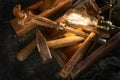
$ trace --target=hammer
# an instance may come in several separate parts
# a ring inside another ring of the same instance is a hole
[[[77,36],[68,37],[55,40],[47,41],[46,43],[46,41],[42,35],[42,34],[38,29],[36,32],[36,36],[37,38],[31,42],[26,46],[17,54],[17,58],[19,61],[23,61],[31,54],[34,49],[36,45],[36,41],[37,41],[37,45],[38,49],[41,54],[44,53],[45,50],[43,48],[44,45],[47,46],[48,44],[48,47],[53,48],[53,49],[63,47],[68,46],[79,43],[80,42],[84,41],[85,38]],[[43,45],[42,43],[44,40],[44,44]],[[42,49],[43,52],[41,52]]]
[[[36,38],[38,51],[39,51],[42,57],[43,61],[44,62],[48,62],[46,60],[52,59],[51,58],[51,56],[50,52],[49,47],[54,49],[57,48],[63,47],[75,44],[79,43],[74,41],[79,41],[79,38],[81,40],[85,38],[76,37],[78,36],[74,37],[76,36],[73,37],[61,39],[54,40],[46,42],[45,38],[44,37],[40,31],[40,30],[37,29],[36,32]]]

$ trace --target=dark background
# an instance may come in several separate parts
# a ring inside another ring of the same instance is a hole
[[[33,54],[29,57],[26,61],[22,62],[17,61],[16,56],[17,52],[28,42],[21,43],[20,44],[19,39],[16,35],[12,27],[11,26],[9,21],[14,18],[12,12],[13,7],[17,4],[21,4],[22,6],[22,8],[24,8],[37,1],[38,0],[0,0],[0,80],[59,80],[59,77],[58,79],[57,74],[61,68],[60,67],[55,60],[51,62],[48,64],[42,64],[38,52],[37,54],[37,50],[34,50]],[[120,52],[119,47],[117,48],[111,52],[109,53],[111,54],[104,58],[87,71],[81,75],[78,76],[78,80],[80,79],[83,80],[120,80]]]

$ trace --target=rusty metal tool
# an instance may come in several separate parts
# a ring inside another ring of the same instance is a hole
[[[49,47],[50,48],[54,49],[63,47],[73,45],[78,43],[84,41],[85,38],[77,36],[71,36],[73,37],[68,37],[55,40],[48,41],[44,44],[47,44]],[[17,59],[20,61],[24,61],[26,58],[27,60],[27,58],[32,52],[35,48],[36,46],[36,40],[34,40],[31,42],[20,51],[19,52],[17,55]],[[36,35],[38,36],[38,40],[40,38],[44,38],[40,36],[39,36],[37,31]],[[40,50],[42,49],[43,51],[43,48],[41,47],[39,48],[38,46],[38,50],[41,52]],[[39,42],[37,45],[41,46],[42,42]]]
[[[37,29],[36,32],[36,40],[38,51],[39,51],[41,55],[40,55],[43,63],[48,62],[50,60],[52,60],[52,58],[48,45],[46,44],[46,40],[40,31],[40,30]]]
[[[77,63],[79,61],[81,61],[88,47],[93,40],[96,36],[96,34],[92,32],[90,34],[86,39],[81,46],[74,54],[70,59],[65,65],[60,72],[61,73],[59,73],[62,78],[67,78],[69,74]]]
[[[117,33],[117,34],[110,39],[104,44],[94,51],[87,57],[81,62],[76,65],[76,67],[74,67],[73,71],[72,69],[73,74],[69,76],[72,76],[73,78],[77,76],[79,74],[80,74],[85,71],[93,65],[102,58],[106,56],[108,53],[109,55],[109,52],[116,48],[116,47],[120,45],[120,32]]]

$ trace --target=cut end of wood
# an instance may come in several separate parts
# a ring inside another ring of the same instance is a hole
[[[17,60],[21,62],[25,60],[26,58],[22,55],[18,54],[16,58],[17,58]]]
[[[63,69],[63,70],[59,72],[60,77],[63,77],[61,78],[66,79],[68,77],[68,73]]]

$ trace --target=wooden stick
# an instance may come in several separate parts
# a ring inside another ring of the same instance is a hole
[[[79,61],[81,61],[87,49],[87,48],[96,36],[96,34],[92,32],[91,32],[89,36],[87,38],[83,43],[82,45],[75,53],[66,64],[60,72],[61,73],[59,73],[62,78],[67,78],[69,74],[77,63]]]
[[[74,37],[68,37],[55,40],[49,41],[47,43],[49,47],[55,49],[55,48],[59,48],[68,46],[76,44],[85,40],[85,38],[77,36],[72,36]]]

